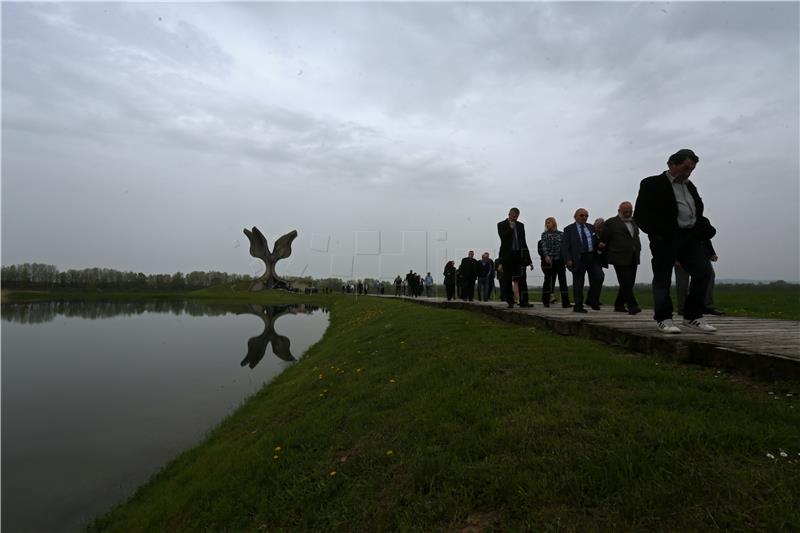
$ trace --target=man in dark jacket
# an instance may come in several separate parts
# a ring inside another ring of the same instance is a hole
[[[585,276],[588,272],[589,282],[589,289],[586,300],[592,309],[600,310],[599,301],[604,275],[600,260],[598,257],[599,241],[597,234],[592,224],[588,224],[588,211],[583,208],[578,208],[574,215],[575,222],[565,227],[561,245],[561,252],[567,269],[572,272],[573,278],[574,312],[583,313],[587,312],[583,305],[583,292]]]
[[[501,293],[505,296],[509,309],[514,306],[514,294],[512,288],[513,281],[517,281],[520,298],[520,307],[533,307],[529,302],[526,278],[526,269],[532,265],[531,255],[526,241],[524,224],[518,221],[520,210],[514,206],[509,212],[507,219],[501,221],[497,224],[498,232],[501,242],[498,260],[502,267],[501,286]]]
[[[609,264],[613,265],[618,279],[619,288],[614,307],[614,311],[621,312],[627,312],[632,315],[638,314],[641,310],[633,292],[638,265],[640,261],[641,242],[639,236],[639,230],[633,218],[633,205],[629,202],[622,202],[618,209],[618,215],[605,221],[604,227],[600,234],[600,239],[605,245],[604,251]]]
[[[468,257],[463,258],[459,267],[458,270],[462,284],[461,293],[461,299],[465,301],[473,301],[476,280],[478,275],[479,267],[479,262],[474,257],[474,251],[470,250],[468,253]]]
[[[495,270],[494,260],[492,261],[488,252],[484,252],[478,264],[478,299],[484,301],[488,301],[494,284]]]
[[[683,149],[670,156],[667,162],[668,170],[658,175],[648,177],[641,181],[633,218],[641,230],[648,234],[652,258],[653,280],[652,284],[655,310],[654,318],[660,331],[668,334],[681,333],[680,329],[672,322],[673,308],[670,293],[672,273],[675,262],[679,261],[692,278],[684,312],[684,325],[696,331],[707,333],[714,333],[717,329],[706,323],[703,317],[704,298],[711,271],[710,263],[702,243],[713,236],[715,230],[703,215],[704,206],[695,186],[689,179],[700,158],[691,150]]]

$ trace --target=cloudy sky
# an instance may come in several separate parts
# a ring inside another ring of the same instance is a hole
[[[614,216],[619,201],[635,199],[641,178],[664,171],[669,153],[689,146],[701,157],[693,178],[717,229],[718,278],[800,280],[798,3],[165,3],[2,3],[2,263],[47,262],[64,269],[97,266],[150,273],[201,270],[256,273],[260,265],[250,257],[242,228],[258,226],[270,241],[295,228],[299,233],[291,257],[278,270],[289,275],[392,277],[411,268],[441,274],[444,260],[462,257],[467,249],[497,250],[496,225],[513,205],[520,207],[532,247],[547,215],[565,226],[578,206],[588,208],[591,218]],[[649,252],[644,252],[640,281],[649,279]]]

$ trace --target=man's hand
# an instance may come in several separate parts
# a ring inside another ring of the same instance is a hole
[[[572,271],[573,265],[573,261],[569,260],[566,263],[566,267],[571,271]]]
[[[598,248],[602,250],[606,248],[606,243],[602,242],[598,242]]]
[[[548,265],[552,264],[552,260],[551,256],[545,256],[544,261],[545,259],[545,263],[549,264]]]
[[[714,262],[718,261],[718,256],[716,255],[712,255],[710,258],[711,261]]]
[[[503,268],[502,264],[497,266],[497,272],[501,273],[503,272]]]

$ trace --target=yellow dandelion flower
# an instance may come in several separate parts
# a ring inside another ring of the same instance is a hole
[[[387,456],[392,456],[394,452],[391,450],[387,450],[386,453]]]
[[[276,452],[280,452],[282,448],[280,446],[276,446],[278,447],[275,447],[274,451]]]
[[[397,382],[393,379],[391,379],[390,378],[389,383],[394,383]]]
[[[273,458],[274,460],[278,460],[279,458],[279,456],[278,455],[274,455]]]
[[[331,471],[330,474],[330,476],[335,476],[337,472],[335,471]]]
[[[362,370],[362,368],[358,368],[357,370],[356,368],[356,372],[360,373]]]

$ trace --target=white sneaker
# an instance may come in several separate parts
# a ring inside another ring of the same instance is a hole
[[[682,331],[676,326],[674,324],[672,319],[666,319],[657,323],[658,330],[663,333],[668,334],[678,334]]]
[[[714,333],[718,329],[710,325],[706,322],[704,318],[699,318],[689,321],[684,319],[684,325],[697,331],[704,333]]]

